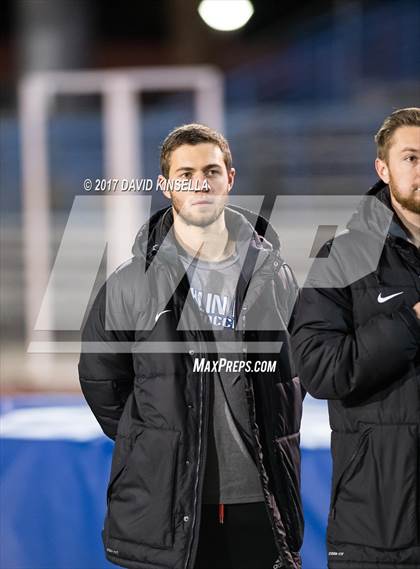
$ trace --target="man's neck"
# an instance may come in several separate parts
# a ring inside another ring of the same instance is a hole
[[[174,211],[174,230],[175,238],[184,250],[190,255],[194,257],[198,256],[202,260],[206,261],[219,262],[224,260],[233,254],[235,248],[234,242],[229,239],[229,234],[225,222],[224,212],[211,224],[205,227],[196,226],[188,224]]]
[[[410,242],[412,242],[416,247],[420,247],[420,214],[418,214],[408,210],[399,204],[391,194],[391,199],[392,205],[394,210],[401,222],[404,226],[408,233]]]

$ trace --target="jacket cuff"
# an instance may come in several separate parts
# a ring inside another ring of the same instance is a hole
[[[418,319],[416,313],[412,307],[405,306],[399,311],[402,318],[405,322],[410,330],[413,334],[417,341],[420,343],[420,319]]]

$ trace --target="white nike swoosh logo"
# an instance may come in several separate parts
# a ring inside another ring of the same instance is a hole
[[[171,312],[171,310],[169,309],[165,310],[164,310],[156,314],[155,321],[156,322],[157,322],[161,315],[168,312]]]
[[[382,293],[379,293],[377,300],[380,303],[384,303],[391,299],[404,293],[404,291],[400,291],[402,292],[395,293],[385,297],[382,297]]]

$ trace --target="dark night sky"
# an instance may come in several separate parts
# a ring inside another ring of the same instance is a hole
[[[90,4],[93,10],[93,17],[98,38],[102,40],[108,40],[162,39],[167,32],[168,7],[171,0],[119,0],[115,2],[108,0],[78,0]],[[257,35],[273,27],[280,29],[300,20],[322,13],[329,12],[334,4],[334,0],[293,1],[289,0],[254,0],[255,13],[249,23],[240,33],[248,37]],[[3,39],[9,39],[13,32],[13,11],[17,0],[2,0],[1,5],[0,31]],[[363,4],[372,4],[375,0],[362,0]],[[44,0],[22,0],[26,2],[41,2]]]
[[[65,26],[70,14],[74,15],[72,23],[87,22],[80,42],[73,31],[69,48],[79,52],[80,56],[74,67],[87,68],[105,68],[156,65],[207,63],[217,65],[224,70],[228,70],[247,61],[257,60],[261,56],[281,49],[294,37],[309,34],[311,26],[320,21],[325,25],[334,18],[336,6],[355,3],[363,9],[385,3],[378,0],[268,0],[253,0],[255,13],[245,27],[233,32],[219,32],[206,27],[195,11],[187,7],[195,4],[192,0],[1,0],[0,35],[0,86],[4,92],[0,98],[11,96],[21,69],[22,38],[27,38],[26,30],[34,18],[38,17],[38,25],[50,16],[53,23],[61,15],[61,25]],[[31,3],[30,9],[21,11],[26,15],[25,26],[21,27],[21,34],[17,35],[16,16],[19,6]],[[37,11],[36,7],[48,1],[53,9]],[[66,1],[70,7],[60,14],[60,8]],[[81,3],[80,10],[73,8]],[[181,6],[182,12],[176,6]]]

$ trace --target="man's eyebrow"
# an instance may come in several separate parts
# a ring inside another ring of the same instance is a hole
[[[409,151],[412,152],[419,152],[420,154],[420,149],[418,148],[404,147],[406,148],[404,148],[400,151],[401,153]]]
[[[216,163],[210,163],[212,164],[208,164],[203,167],[203,170],[207,170],[211,168],[217,168],[221,169],[221,165]],[[195,170],[195,168],[184,166],[182,166],[177,169],[176,170],[175,172],[187,171],[191,171],[191,172]]]
[[[220,164],[214,163],[210,164],[209,164],[204,167],[204,169],[217,168],[221,169],[221,168]]]
[[[176,172],[185,171],[194,171],[194,168],[185,166],[181,166],[183,167],[179,167],[176,171]]]

